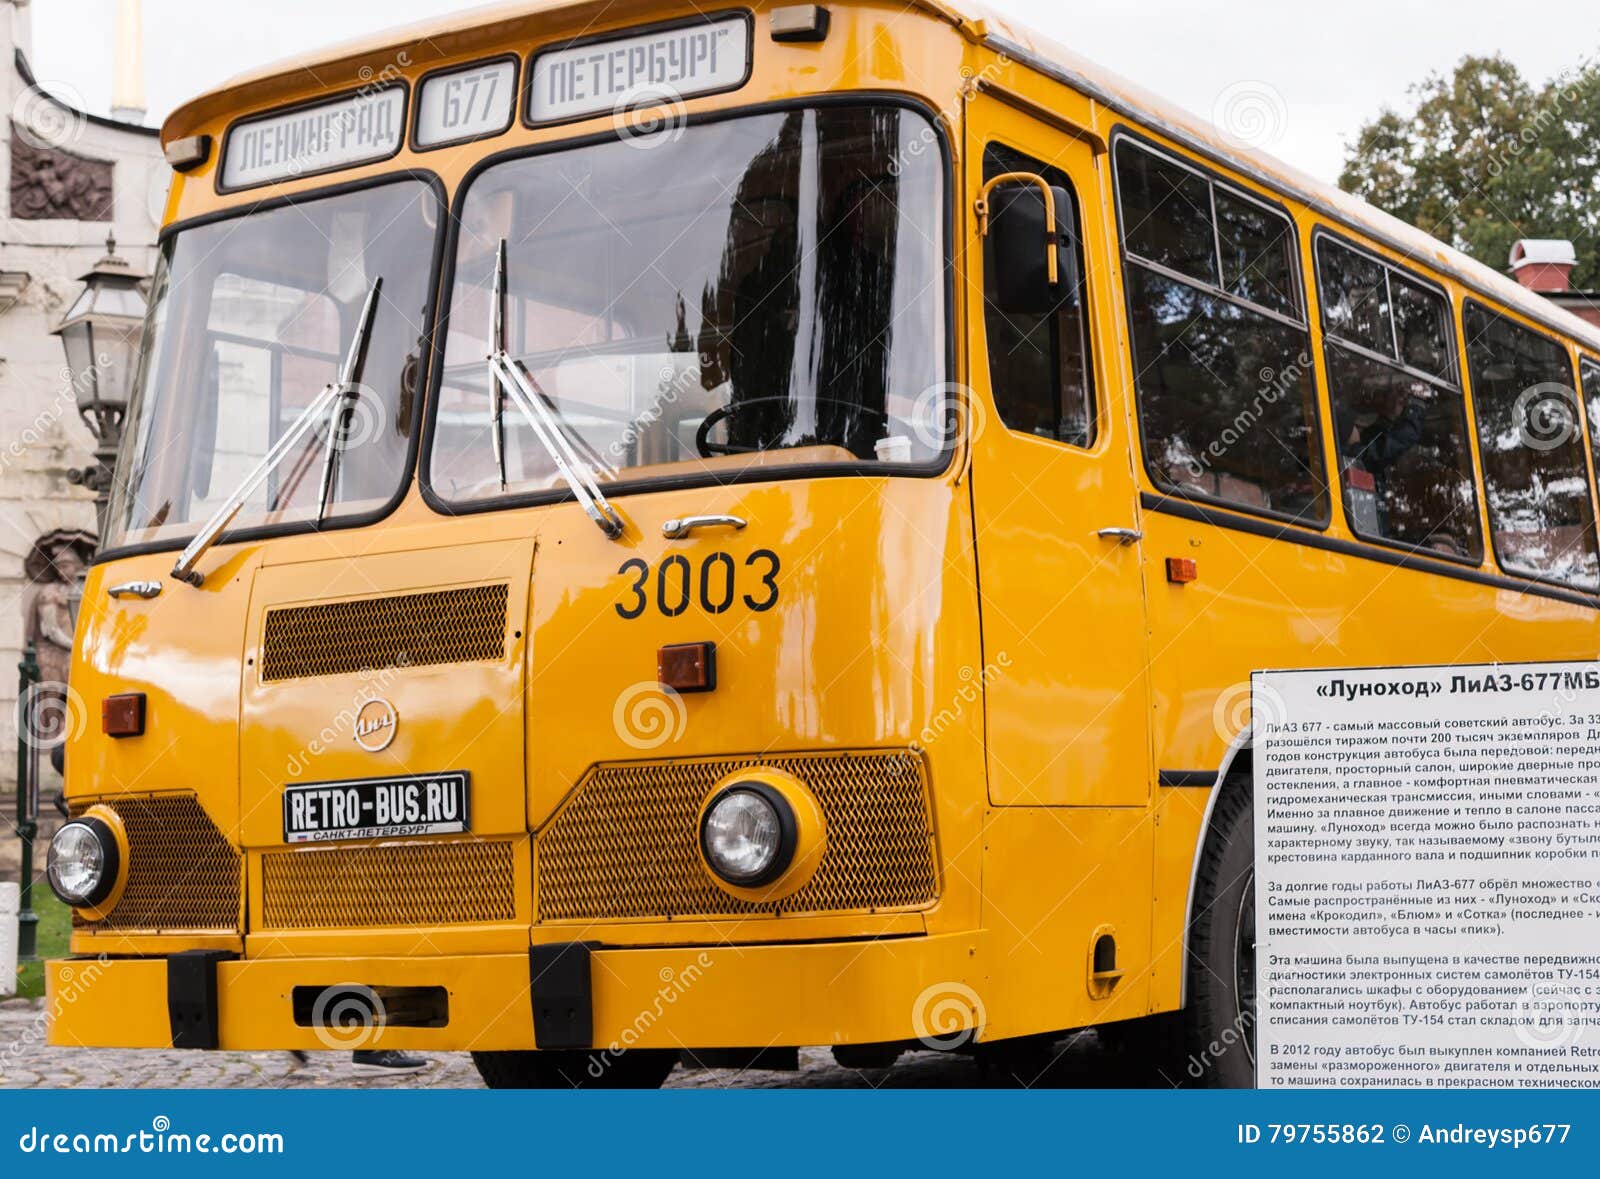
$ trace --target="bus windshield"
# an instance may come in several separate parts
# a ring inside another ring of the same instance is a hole
[[[777,465],[864,463],[884,466],[933,463],[946,449],[943,179],[930,123],[913,111],[890,105],[831,105],[680,125],[496,163],[473,181],[461,205],[442,384],[431,455],[430,482],[437,495],[454,502],[500,496],[489,372],[494,274],[502,241],[506,246],[505,343],[601,482],[732,475]],[[564,487],[554,464],[522,417],[508,408],[503,423],[507,491],[524,494]]]
[[[371,287],[381,279],[381,290],[340,451],[326,519],[336,520],[375,512],[401,489],[420,379],[432,281],[428,263],[441,218],[436,189],[409,178],[188,227],[169,238],[154,276],[143,350],[107,523],[106,547],[185,540],[225,501],[337,373]],[[317,517],[328,430],[322,425],[307,434],[245,502],[232,528],[313,522]]]

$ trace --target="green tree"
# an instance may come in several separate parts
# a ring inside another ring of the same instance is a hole
[[[1600,69],[1591,66],[1569,70],[1538,89],[1529,84],[1509,60],[1499,56],[1463,58],[1451,75],[1434,74],[1408,90],[1410,113],[1387,109],[1362,128],[1348,152],[1340,187],[1448,242],[1495,269],[1504,270],[1514,241],[1526,237],[1568,238],[1576,245],[1580,262],[1573,281],[1582,288],[1600,287]]]

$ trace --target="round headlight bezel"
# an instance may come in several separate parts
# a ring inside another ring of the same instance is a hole
[[[719,879],[736,888],[744,889],[759,888],[780,879],[793,865],[799,838],[799,826],[794,810],[782,793],[766,783],[754,780],[740,780],[726,785],[710,798],[702,811],[699,834],[701,855],[706,865]],[[776,816],[778,829],[778,845],[772,860],[757,873],[739,875],[726,871],[713,854],[709,838],[711,819],[718,807],[734,795],[751,795],[767,805]]]
[[[81,816],[63,825],[52,839],[47,858],[46,877],[53,893],[65,904],[78,909],[92,909],[98,907],[110,897],[116,889],[120,875],[121,859],[119,844],[116,834],[107,822],[92,816]],[[63,886],[58,875],[58,851],[63,835],[73,829],[84,830],[99,844],[101,855],[100,874],[93,888],[83,893],[72,892]]]

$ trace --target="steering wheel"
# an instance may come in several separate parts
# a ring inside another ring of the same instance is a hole
[[[760,452],[769,448],[758,446],[741,446],[723,442],[712,442],[709,438],[710,431],[717,425],[754,406],[769,403],[789,404],[793,399],[786,395],[770,395],[745,399],[715,408],[706,415],[696,431],[695,444],[698,454],[703,458]],[[813,398],[815,404],[830,404],[840,406],[848,410],[860,408],[856,403],[829,397]]]

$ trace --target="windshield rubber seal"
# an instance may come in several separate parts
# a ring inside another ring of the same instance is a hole
[[[435,228],[430,272],[434,278],[428,285],[423,318],[424,334],[421,344],[422,368],[431,370],[441,286],[438,281],[447,234],[443,221],[448,209],[445,185],[436,173],[423,169],[409,169],[254,201],[169,224],[159,232],[157,247],[164,250],[170,239],[187,230],[284,207],[408,181],[422,181],[435,196],[439,223]],[[420,380],[400,478],[392,498],[368,512],[330,517],[319,526],[314,519],[228,529],[218,539],[213,551],[238,543],[369,526],[391,515],[409,494],[423,430],[418,428],[425,416],[427,378]],[[202,520],[186,536],[122,545],[97,552],[90,565],[151,553],[182,550],[199,530]]]
[[[433,339],[441,344],[433,349],[421,443],[418,487],[425,502],[435,512],[450,517],[570,502],[576,499],[570,489],[558,488],[457,501],[445,498],[433,488],[431,460],[444,363],[444,347],[451,309],[443,293],[452,290],[463,203],[481,173],[509,161],[624,140],[622,132],[612,129],[563,140],[508,149],[479,160],[461,179],[451,208],[448,247],[438,283],[439,305]],[[897,92],[866,91],[828,93],[704,112],[683,120],[687,127],[776,112],[839,106],[887,106],[912,111],[926,117],[938,150],[943,179],[942,226],[944,236],[943,281],[945,350],[943,386],[954,389],[956,357],[954,299],[955,185],[947,119],[925,101]],[[949,470],[956,451],[956,439],[949,439],[938,457],[924,464],[895,464],[867,461],[811,463],[723,472],[702,472],[604,483],[600,486],[609,500],[647,492],[837,477],[937,478]]]

